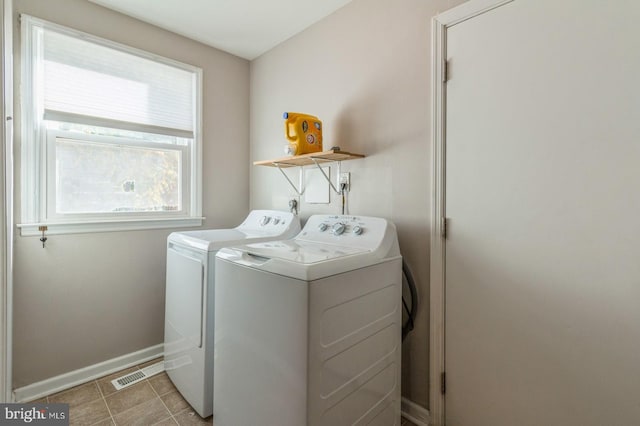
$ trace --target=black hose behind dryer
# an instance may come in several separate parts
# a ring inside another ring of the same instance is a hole
[[[403,278],[403,286],[405,281],[406,281],[411,296],[410,307],[407,304],[403,295],[402,297],[402,301],[405,312],[406,311],[408,318],[406,324],[403,324],[402,331],[402,340],[404,341],[407,335],[414,329],[415,319],[418,307],[418,299],[417,290],[413,276],[410,269],[403,258],[402,264]]]

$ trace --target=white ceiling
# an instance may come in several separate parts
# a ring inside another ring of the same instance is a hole
[[[350,2],[352,0],[159,0],[88,0],[95,3],[190,38],[250,60],[255,58]]]

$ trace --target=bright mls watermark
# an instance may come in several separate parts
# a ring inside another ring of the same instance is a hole
[[[26,425],[24,424],[43,426],[69,426],[69,404],[54,404],[33,403],[19,404],[15,403],[13,404],[0,404],[0,425]]]

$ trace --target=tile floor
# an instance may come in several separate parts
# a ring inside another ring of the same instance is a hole
[[[40,403],[68,403],[70,407],[70,424],[87,426],[128,425],[150,426],[155,425],[161,426],[172,425],[190,426],[203,425],[213,425],[212,417],[203,420],[189,405],[182,397],[165,373],[158,374],[121,390],[117,391],[110,382],[114,379],[160,361],[154,360],[43,398],[31,402]],[[416,426],[403,417],[401,426]]]
[[[70,425],[94,425],[98,426],[117,425],[142,425],[146,426],[155,425],[213,425],[212,418],[202,419],[189,405],[178,392],[165,373],[158,374],[121,390],[117,391],[111,384],[111,380],[135,371],[144,367],[162,361],[158,359],[113,374],[47,397],[33,402],[68,403],[70,407]]]

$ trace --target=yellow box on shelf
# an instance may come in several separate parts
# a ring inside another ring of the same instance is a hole
[[[285,134],[288,144],[285,148],[285,153],[292,155],[299,155],[309,153],[322,151],[322,123],[317,117],[306,114],[291,112],[286,112],[282,115],[285,120]]]

